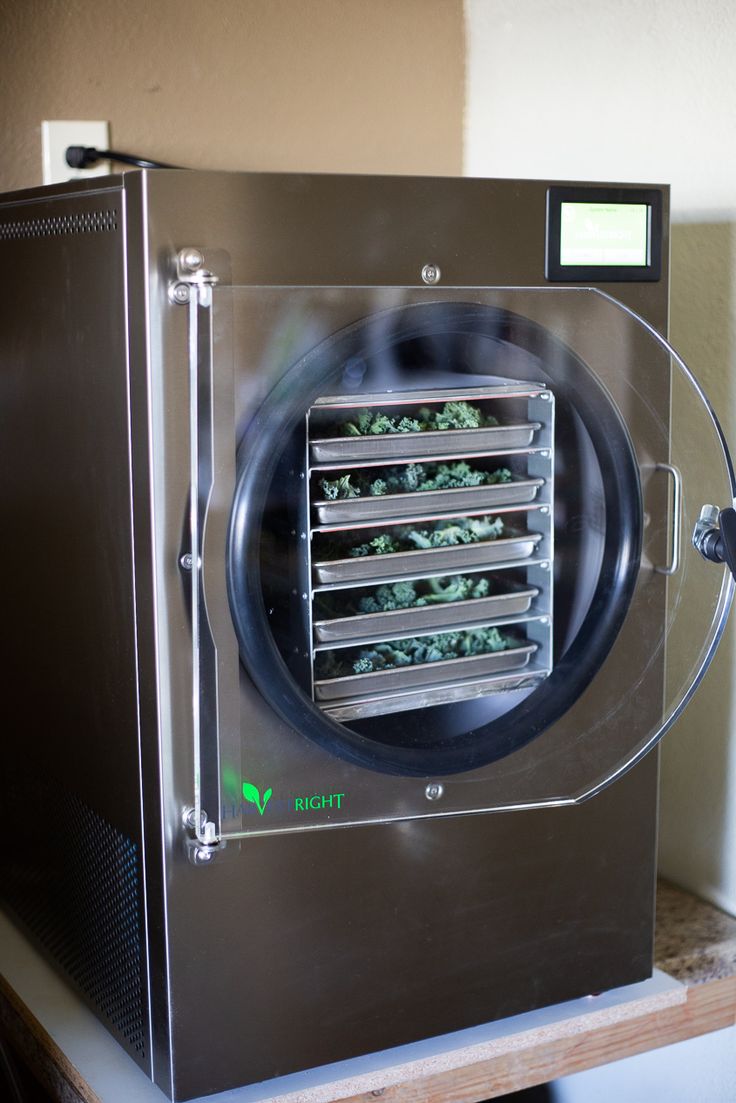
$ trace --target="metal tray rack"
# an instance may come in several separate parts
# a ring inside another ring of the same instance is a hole
[[[503,381],[484,387],[324,397],[317,400],[307,415],[308,557],[313,698],[329,715],[341,721],[474,698],[533,684],[550,674],[552,663],[554,396],[542,385]],[[321,651],[343,649],[350,656],[362,647],[391,640],[492,626],[509,627],[515,644],[503,651],[361,674],[320,678],[314,664]],[[462,459],[487,468],[506,466],[512,469],[512,482],[465,488],[326,500],[319,486],[322,473],[361,469],[373,474],[380,468],[413,462],[450,462]],[[372,406],[393,414],[409,413],[420,406],[440,405],[449,400],[473,402],[498,419],[498,426],[475,429],[380,434],[373,436],[341,436],[334,430],[358,409]],[[502,516],[506,525],[502,537],[474,543],[351,557],[346,550],[377,532],[398,532],[402,526],[484,515]],[[372,613],[359,612],[356,592],[400,581],[416,582],[457,573],[487,578],[491,586],[486,597]],[[326,597],[334,614],[324,612]]]

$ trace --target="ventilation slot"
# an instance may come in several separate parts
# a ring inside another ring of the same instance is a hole
[[[144,998],[141,871],[139,847],[72,795],[61,796],[48,792],[43,803],[45,829],[32,826],[17,861],[7,854],[0,888],[8,903],[79,987],[111,1029],[142,1064],[146,1058],[147,1019]],[[38,796],[38,782],[31,790]]]
[[[116,231],[118,227],[117,211],[105,209],[95,211],[0,223],[0,240],[14,240],[95,233]]]

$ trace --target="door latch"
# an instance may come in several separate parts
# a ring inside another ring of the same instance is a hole
[[[706,504],[702,508],[694,529],[692,540],[694,547],[707,561],[727,565],[732,575],[736,580],[736,510],[730,507],[719,511],[715,505]]]

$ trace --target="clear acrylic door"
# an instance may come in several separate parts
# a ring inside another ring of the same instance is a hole
[[[200,762],[217,765],[220,792],[201,797],[209,809],[219,800],[218,834],[228,836],[567,803],[587,798],[628,768],[662,736],[692,694],[718,644],[734,589],[726,568],[705,561],[690,542],[702,505],[731,506],[734,492],[730,460],[712,411],[686,366],[651,327],[609,296],[591,289],[448,291],[393,289],[216,288],[214,295],[214,386],[235,395],[235,419],[219,414],[213,435],[238,454],[228,535],[204,541],[202,566],[211,635],[222,644],[217,688],[223,721],[200,732]],[[240,664],[227,644],[235,629]]]

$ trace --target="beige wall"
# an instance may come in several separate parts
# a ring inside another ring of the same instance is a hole
[[[4,46],[0,79],[1,191],[41,183],[41,121],[45,118],[109,119],[113,146],[191,167],[358,172],[460,174],[462,170],[462,120],[464,89],[463,0],[125,0],[0,0],[0,32]]]

